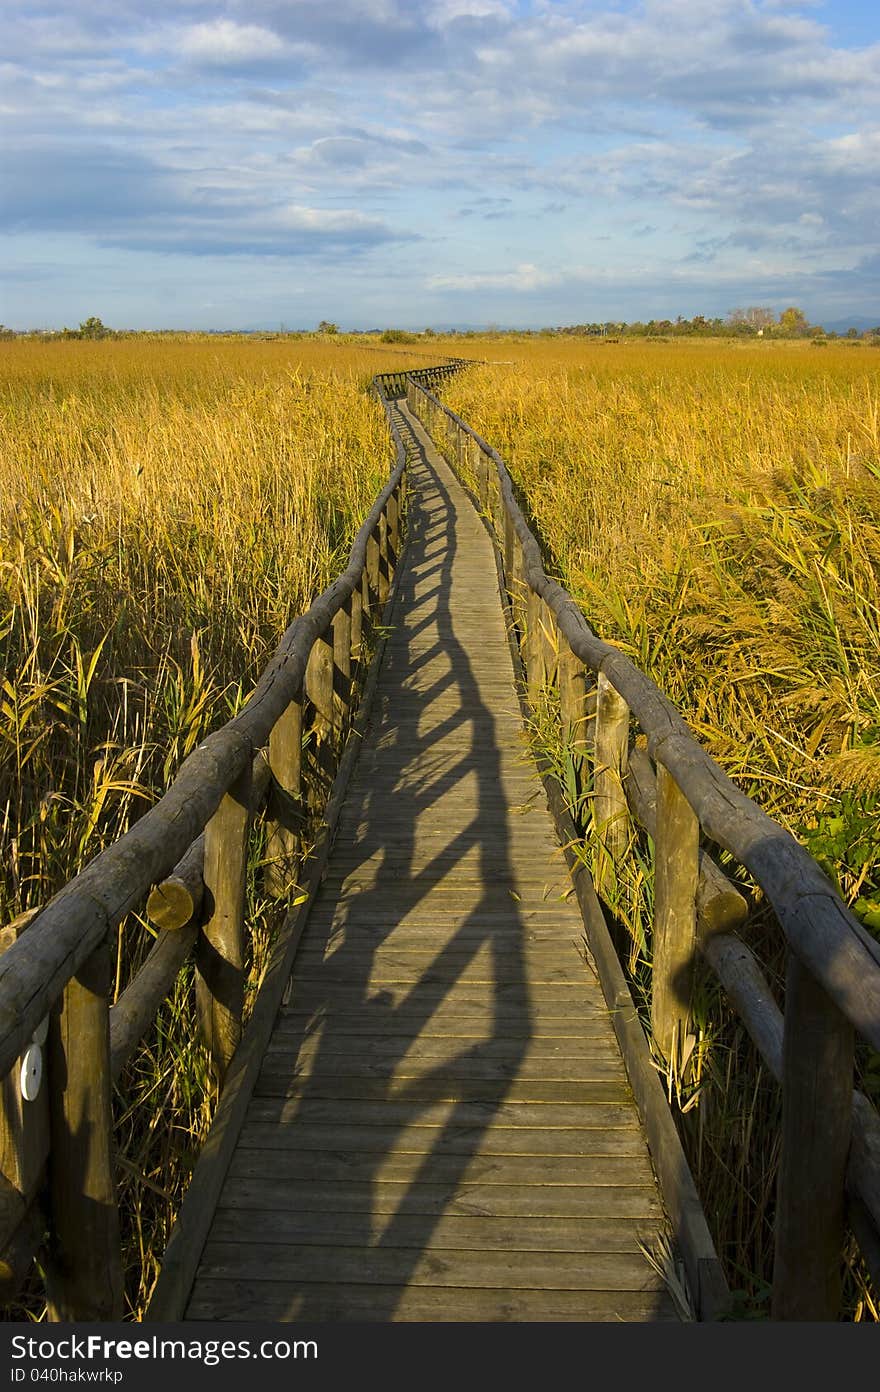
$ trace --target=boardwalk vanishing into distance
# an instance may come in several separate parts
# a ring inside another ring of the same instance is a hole
[[[675,707],[622,650],[595,634],[575,601],[550,576],[503,459],[435,394],[462,360],[373,379],[395,443],[395,466],[355,539],[345,571],[291,624],[239,713],[197,745],[157,803],[48,902],[0,930],[0,1295],[9,1302],[40,1265],[50,1321],[119,1320],[125,1308],[114,1139],[113,1085],[154,1035],[162,1003],[179,989],[219,1089],[212,1121],[181,1202],[145,1319],[308,1321],[664,1321],[724,1318],[732,1299],[669,1106],[696,1042],[694,983],[710,971],[782,1095],[770,1317],[780,1320],[835,1320],[841,1311],[843,1258],[857,1248],[875,1286],[880,1282],[880,1116],[856,1083],[856,1039],[880,1051],[880,949],[805,849],[739,789],[699,744]],[[609,928],[616,874],[643,836],[654,907],[645,928],[650,998],[638,1013]],[[251,888],[277,905],[276,926],[250,1013],[244,1010]],[[157,929],[154,945],[116,999],[112,980],[119,925],[142,907]],[[773,913],[786,956],[784,997],[748,941],[752,905]],[[526,725],[535,711],[554,733],[577,785],[564,791]],[[179,973],[192,957],[195,989]]]
[[[654,1243],[664,1221],[647,1150],[601,989],[584,961],[583,925],[537,772],[528,754],[491,542],[470,500],[406,407],[404,424],[419,451],[410,466],[409,537],[374,705],[328,867],[295,960],[291,998],[278,1020],[228,1173],[187,1309],[189,1318],[489,1320],[673,1319],[672,1302],[638,1245]]]

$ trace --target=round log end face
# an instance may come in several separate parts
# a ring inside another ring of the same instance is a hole
[[[169,878],[152,889],[148,898],[146,908],[149,919],[158,927],[164,930],[180,929],[189,923],[197,907],[191,890],[179,879]]]

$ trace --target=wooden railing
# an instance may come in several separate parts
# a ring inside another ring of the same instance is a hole
[[[437,390],[446,379],[466,367],[473,365],[480,360],[454,357],[441,364],[427,368],[381,374],[374,381],[380,381],[386,397],[390,400],[404,398],[407,394],[408,380],[411,378],[429,390]]]
[[[102,852],[43,909],[18,921],[0,933],[0,1301],[9,1301],[42,1249],[50,1319],[119,1319],[124,1299],[115,1177],[111,1098],[113,1084],[150,1026],[190,952],[195,952],[198,1022],[218,1084],[226,1077],[241,1037],[246,955],[245,876],[252,823],[263,812],[268,833],[264,890],[284,905],[297,885],[316,886],[300,854],[304,817],[303,735],[310,729],[324,754],[323,789],[354,758],[356,740],[344,744],[377,622],[386,603],[402,544],[406,454],[384,390],[398,383],[396,374],[374,380],[375,393],[385,405],[396,448],[396,465],[354,541],[347,568],[288,629],[240,714],[210,736],[187,758],[168,791],[122,838]],[[115,1004],[110,1005],[110,943],[123,919],[147,900],[147,911],[161,930],[150,954]],[[261,997],[271,982],[279,1003],[297,939],[296,913],[285,921],[265,974]],[[422,374],[436,384],[451,368],[443,367]],[[261,1013],[272,1023],[272,1002]]]
[[[698,956],[712,967],[773,1077],[782,1084],[782,1114],[771,1315],[777,1319],[833,1319],[839,1311],[845,1221],[852,1228],[875,1282],[880,1281],[880,1117],[865,1095],[854,1089],[854,1033],[880,1050],[880,946],[849,911],[816,863],[794,838],[742,793],[695,740],[674,705],[621,651],[597,637],[568,593],[544,572],[540,548],[518,504],[511,478],[499,453],[412,376],[408,385],[408,404],[466,480],[493,531],[530,701],[551,696],[567,743],[593,765],[593,822],[600,842],[594,873],[600,895],[630,842],[631,818],[649,832],[655,844],[655,866],[651,1030],[656,1046],[672,1068],[682,1067],[682,1046],[689,1032],[694,971]],[[746,901],[720,871],[701,841],[723,847],[765,893],[785,934],[787,958],[784,1019],[754,952],[733,930],[746,919]],[[609,1004],[617,1003],[619,972],[598,949],[594,952]],[[613,1017],[623,1048],[624,1012],[614,1010]],[[636,729],[647,737],[647,750],[633,747]],[[695,1258],[688,1269],[695,1290],[700,1282]]]

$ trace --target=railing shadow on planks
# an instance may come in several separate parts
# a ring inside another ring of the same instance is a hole
[[[407,401],[472,492],[493,534],[530,703],[552,693],[565,742],[593,764],[593,820],[600,840],[596,889],[629,844],[632,817],[655,842],[651,1033],[666,1062],[673,1061],[688,1032],[690,998],[698,955],[714,970],[771,1074],[783,1087],[771,1318],[790,1320],[829,1320],[839,1316],[845,1224],[853,1231],[875,1283],[880,1285],[880,1118],[868,1098],[854,1087],[854,1033],[880,1050],[880,946],[848,910],[807,850],[738,789],[694,738],[676,708],[632,661],[592,631],[575,602],[543,569],[540,547],[522,514],[507,467],[498,453],[424,385],[410,377]],[[734,929],[746,918],[747,904],[702,846],[700,838],[725,849],[765,893],[786,937],[785,1018],[755,955]],[[640,1078],[630,1064],[633,1005],[607,931],[592,936],[587,935],[646,1127],[666,1204],[674,1211],[677,1184],[651,1134],[659,1080]],[[569,843],[579,837],[559,795],[554,810]],[[687,1249],[687,1223],[677,1224],[694,1291],[700,1274]],[[569,844],[567,855],[576,883],[586,873]],[[633,746],[637,729],[647,737],[647,750]]]
[[[188,956],[196,954],[196,1014],[225,1106],[242,1084],[240,1061],[245,972],[245,877],[251,829],[256,816],[265,813],[267,845],[264,891],[279,901],[309,899],[317,885],[358,742],[355,697],[367,676],[369,650],[381,647],[381,621],[403,542],[406,450],[388,405],[407,388],[401,373],[374,378],[373,391],[385,407],[395,446],[395,468],[354,540],[347,569],[292,623],[240,713],[204,741],[186,760],[168,791],[124,836],[101,853],[40,911],[25,914],[0,932],[0,1303],[9,1303],[41,1256],[50,1320],[116,1319],[123,1314],[123,1277],[114,1167],[112,1092],[115,1081],[154,1021]],[[114,1005],[110,1004],[111,940],[121,922],[148,899],[147,912],[160,931],[146,960]],[[295,907],[278,931],[247,1030],[268,1040],[301,931]],[[303,736],[311,729],[327,754],[322,787],[331,786],[312,855],[300,864],[304,819]],[[457,361],[415,371],[415,376],[435,386],[463,364]],[[249,1049],[248,1067],[260,1051]]]

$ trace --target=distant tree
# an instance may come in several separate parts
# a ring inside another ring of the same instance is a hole
[[[751,330],[756,332],[760,329],[766,329],[775,324],[776,318],[773,310],[767,307],[755,306],[733,308],[729,313],[728,320],[729,327],[740,330]]]
[[[322,334],[333,335],[338,334],[339,329],[337,324],[326,320],[321,320],[316,331]]]
[[[385,329],[380,336],[380,341],[387,343],[412,343],[416,341],[416,335],[400,329]]]
[[[104,338],[110,335],[112,331],[104,325],[100,318],[92,316],[80,324],[79,331],[79,337],[86,339],[99,339]]]
[[[796,307],[790,306],[779,315],[779,329],[784,335],[794,337],[806,336],[809,331],[809,323],[803,311]]]

